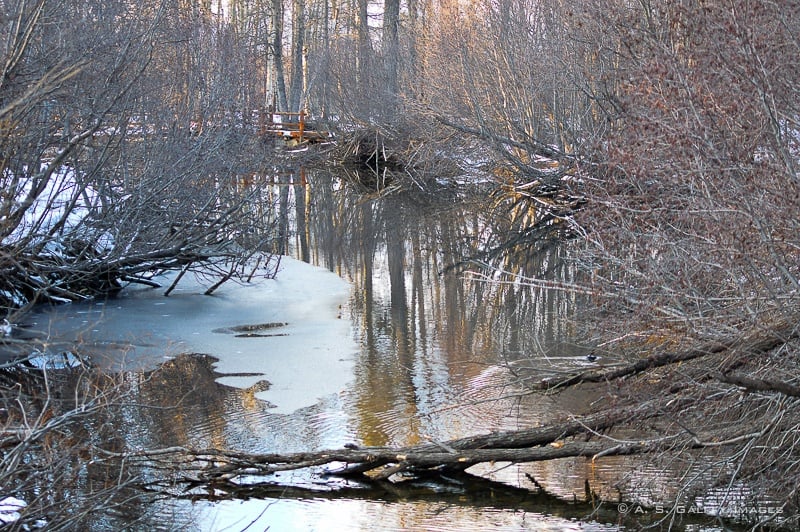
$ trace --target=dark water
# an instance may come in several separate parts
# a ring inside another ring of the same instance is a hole
[[[134,291],[105,305],[71,307],[39,318],[55,337],[80,328],[84,346],[102,366],[126,371],[136,403],[160,408],[128,408],[115,433],[119,448],[214,447],[254,452],[287,452],[340,447],[345,444],[400,446],[538,425],[565,413],[581,414],[595,398],[594,390],[580,389],[557,396],[527,395],[514,369],[540,364],[570,368],[586,363],[586,348],[576,344],[568,321],[580,299],[569,292],[531,288],[510,275],[574,282],[576,274],[560,260],[561,246],[495,256],[479,255],[530,224],[533,212],[524,205],[442,189],[433,197],[410,193],[369,196],[325,172],[285,173],[282,185],[264,185],[266,198],[276,205],[281,223],[282,251],[320,267],[315,274],[328,289],[320,291],[288,271],[281,291],[270,283],[228,288],[212,298],[200,296],[191,286],[166,299],[153,290]],[[536,465],[487,464],[473,469],[487,480],[469,484],[400,486],[381,495],[305,472],[280,474],[277,487],[242,492],[232,501],[197,495],[191,502],[180,494],[152,503],[129,506],[118,520],[94,522],[96,529],[113,528],[127,522],[134,529],[203,530],[616,530],[623,517],[615,503],[607,503],[596,513],[586,502],[586,487],[613,502],[620,495],[612,483],[625,473],[661,478],[662,469],[616,459],[596,464],[579,459]],[[284,322],[267,336],[239,338],[229,332],[236,325]],[[491,273],[479,263],[486,260],[509,275]],[[536,495],[533,478],[551,495]],[[664,496],[673,488],[666,481],[658,486]]]

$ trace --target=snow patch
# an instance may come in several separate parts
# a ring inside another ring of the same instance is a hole
[[[53,173],[42,192],[34,200],[30,207],[25,212],[20,222],[14,230],[1,241],[2,245],[10,245],[32,236],[32,243],[36,244],[48,238],[44,251],[54,256],[62,256],[65,250],[61,242],[63,237],[77,232],[86,226],[86,220],[94,212],[99,201],[99,195],[90,185],[81,183],[75,170],[68,166],[62,166]],[[14,193],[15,208],[19,208],[33,189],[34,182],[32,178],[25,179]],[[108,234],[86,235],[100,246],[107,249],[113,246],[113,237]],[[64,223],[57,232],[59,236],[54,237],[50,234],[58,223]],[[2,180],[7,183],[12,182],[14,176],[6,172]]]
[[[21,516],[21,512],[28,504],[24,501],[12,496],[8,496],[0,499],[0,523],[6,525],[19,520]]]

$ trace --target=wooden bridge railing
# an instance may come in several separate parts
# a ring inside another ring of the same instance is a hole
[[[308,115],[304,111],[296,112],[273,111],[268,110],[260,114],[260,128],[262,135],[274,135],[288,141],[294,140],[298,143],[307,142],[320,142],[329,137],[328,133],[319,131],[314,128],[312,124],[307,123],[306,119]]]

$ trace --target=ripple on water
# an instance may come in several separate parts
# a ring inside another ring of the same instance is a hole
[[[383,502],[354,499],[310,499],[290,500],[276,499],[252,500],[244,501],[225,501],[212,506],[205,503],[194,503],[193,512],[197,525],[191,529],[201,531],[242,530],[269,530],[273,532],[308,530],[334,530],[341,532],[372,531],[378,529],[385,532],[417,530],[451,532],[454,528],[454,523],[458,523],[458,530],[465,532],[482,532],[488,529],[506,531],[516,530],[603,532],[620,529],[611,525],[588,521],[551,516],[542,513],[510,508],[476,508],[465,504],[434,502],[407,502],[387,504]]]

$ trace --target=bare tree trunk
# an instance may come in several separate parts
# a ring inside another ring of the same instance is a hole
[[[368,86],[369,74],[369,66],[371,58],[372,47],[370,41],[368,19],[368,0],[357,0],[356,26],[357,32],[357,64],[356,68],[357,76],[357,87],[364,96]]]
[[[292,17],[293,24],[292,33],[292,58],[291,69],[290,100],[289,104],[291,112],[297,112],[301,111],[302,100],[304,96],[304,71],[305,27],[305,0],[293,0]]]
[[[385,89],[387,96],[387,102],[386,110],[388,114],[387,118],[391,119],[394,115],[398,102],[398,95],[399,49],[398,32],[400,8],[400,0],[385,0],[384,5],[383,34],[383,46],[384,62],[386,77],[386,85]]]
[[[275,87],[278,101],[274,102],[278,110],[289,111],[284,69],[283,56],[283,21],[284,11],[283,0],[272,0],[272,25],[273,29],[271,50],[273,62]]]

